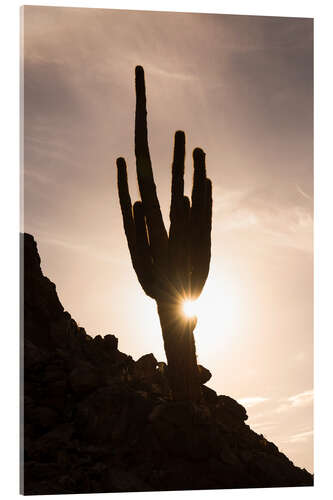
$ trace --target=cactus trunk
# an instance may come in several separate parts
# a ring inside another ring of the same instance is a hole
[[[172,392],[174,400],[187,400],[198,401],[201,396],[196,355],[196,351],[193,331],[195,325],[195,321],[186,321],[181,315],[178,307],[171,303],[159,302],[157,305],[164,343],[164,347],[168,363],[168,379]]]

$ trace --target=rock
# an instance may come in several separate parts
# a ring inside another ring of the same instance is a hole
[[[202,366],[203,365],[198,365],[199,377],[200,383],[203,384],[204,384],[210,380],[212,376],[211,372],[207,369]]]
[[[54,345],[59,346],[56,348],[60,348],[68,345],[72,319],[68,313],[65,313],[59,317],[54,321],[50,323],[50,329],[49,331],[50,337]]]
[[[168,368],[164,362],[158,363],[152,352],[134,362],[131,357],[118,350],[118,339],[112,335],[90,337],[63,308],[57,296],[55,285],[43,276],[36,244],[30,235],[22,237],[25,250],[25,294],[24,315],[25,323],[24,358],[24,494],[99,493],[117,491],[154,491],[184,489],[237,488],[313,485],[313,475],[297,467],[271,443],[253,431],[245,422],[247,417],[245,408],[228,396],[218,396],[214,390],[204,385],[211,377],[210,371],[199,365],[199,375],[202,386],[202,400],[197,404],[172,400],[167,374]]]
[[[84,439],[95,443],[108,442],[114,439],[118,439],[126,432],[128,425],[129,410],[128,395],[119,382],[118,385],[103,387],[96,390],[77,405],[76,414],[77,429],[80,435]]]
[[[92,391],[100,386],[100,379],[99,374],[95,367],[91,363],[83,361],[80,361],[77,365],[71,372],[69,376],[69,380],[70,386],[73,392],[77,394],[84,394]]]
[[[47,361],[49,356],[47,352],[39,348],[28,339],[24,339],[24,364],[25,374],[33,370],[37,370],[41,368]]]
[[[106,485],[107,491],[122,492],[131,492],[148,491],[149,489],[143,480],[142,480],[133,472],[119,468],[111,468],[107,473]]]
[[[39,463],[35,461],[31,461],[26,465],[25,469],[25,473],[34,479],[38,481],[42,481],[43,480],[51,478],[60,473],[58,464],[54,463]]]
[[[58,416],[57,412],[50,408],[46,407],[34,407],[29,413],[29,415],[26,415],[27,421],[28,422],[33,424],[44,429],[52,427],[56,424],[58,420]]]
[[[151,379],[155,376],[158,364],[158,363],[156,359],[152,353],[143,356],[136,361],[135,366],[135,373],[138,378],[142,378],[147,380]]]
[[[118,344],[118,339],[113,335],[108,334],[104,336],[104,344],[107,351],[112,351],[110,352],[117,350]]]
[[[244,450],[240,450],[238,454],[238,455],[242,462],[246,463],[250,462],[253,458],[254,454],[250,450],[246,450],[246,449]]]
[[[65,381],[65,376],[64,365],[62,364],[56,364],[46,366],[43,375],[43,382],[47,384],[51,384]]]
[[[194,416],[194,412],[195,412],[193,404],[190,402],[169,402],[163,404],[157,405],[149,416],[149,420],[153,422],[157,419],[166,421],[174,425],[181,427],[186,427],[189,422],[191,421]]]
[[[44,434],[38,439],[34,441],[30,451],[31,456],[36,460],[42,460],[40,461],[50,460],[48,461],[56,460],[58,450],[62,448],[68,444],[72,435],[74,431],[74,426],[71,424],[61,424]]]
[[[236,425],[243,422],[248,419],[245,408],[232,398],[227,396],[222,395],[217,397],[216,413],[217,417],[223,421],[227,421],[232,424]]]
[[[217,403],[218,397],[216,391],[208,387],[204,386],[202,386],[203,396],[208,405],[213,405]]]
[[[21,236],[21,247],[23,251],[24,267],[24,318],[25,324],[24,337],[39,347],[48,347],[53,343],[49,333],[51,322],[57,320],[63,312],[63,307],[58,298],[55,285],[46,277],[42,273],[40,265],[40,258],[37,251],[37,246],[35,241],[31,235],[25,234]],[[38,317],[36,317],[35,311],[38,311]]]
[[[240,461],[236,454],[233,452],[225,440],[221,448],[220,455],[220,460],[225,464],[232,465],[230,466],[239,465]]]

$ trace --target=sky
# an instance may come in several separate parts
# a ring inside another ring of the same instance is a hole
[[[212,258],[209,277],[199,301],[198,323],[195,333],[198,361],[214,375],[207,385],[221,394],[232,396],[246,407],[251,428],[275,443],[297,466],[313,469],[313,19],[43,7],[24,7],[22,20],[24,84],[24,212],[21,229],[35,236],[42,261],[42,272],[56,283],[59,299],[72,316],[92,336],[112,333],[119,338],[119,349],[136,359],[151,351],[159,361],[166,360],[155,302],[144,295],[131,264],[123,228],[116,186],[116,157],[123,156],[127,161],[132,202],[139,198],[134,157],[135,65],[143,65],[146,77],[149,142],[156,185],[164,220],[168,227],[173,139],[176,129],[186,131],[185,191],[191,193],[193,148],[200,147],[206,151],[207,174],[213,184]]]

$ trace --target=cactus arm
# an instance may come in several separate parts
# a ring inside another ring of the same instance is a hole
[[[193,180],[191,218],[191,282],[191,293],[195,298],[200,294],[207,277],[206,271],[207,267],[207,223],[205,215],[205,208],[207,204],[207,214],[209,204],[206,200],[207,196],[207,183],[205,161],[205,153],[197,147],[193,152],[194,173]],[[210,255],[209,254],[208,265],[209,268]]]
[[[192,200],[192,215],[194,218],[193,220],[197,221],[201,214],[201,211],[204,204],[205,194],[205,182],[206,178],[205,157],[205,153],[200,148],[196,148],[193,152],[193,161],[194,173],[193,177]]]
[[[175,135],[174,144],[174,154],[172,168],[172,191],[170,213],[170,219],[171,223],[170,230],[171,234],[173,227],[176,223],[178,214],[181,210],[184,192],[184,172],[185,150],[185,134],[181,131],[177,131]]]
[[[169,243],[169,270],[178,290],[183,293],[184,286],[183,277],[184,271],[183,264],[185,237],[184,231],[185,227],[184,185],[184,172],[185,150],[185,134],[181,131],[177,131],[175,135],[174,146],[174,152],[172,168],[172,180],[171,195],[170,218]]]
[[[136,201],[132,211],[132,205],[128,187],[126,161],[122,158],[117,158],[118,184],[118,191],[123,220],[123,224],[133,266],[139,281],[146,294],[154,298],[152,289],[153,285],[153,277],[152,266],[149,267],[149,248],[146,231],[145,223],[143,217],[139,212],[142,211],[141,203]]]
[[[117,165],[117,170],[118,192],[122,215],[124,229],[133,265],[135,266],[136,257],[135,246],[135,228],[133,216],[132,211],[132,205],[128,187],[127,170],[126,163],[124,158],[118,158],[116,163]]]
[[[183,234],[183,240],[184,244],[181,262],[182,273],[183,293],[184,297],[190,297],[191,285],[191,267],[190,244],[190,213],[191,209],[190,205],[190,201],[188,197],[184,195],[183,200],[183,215],[184,219]]]
[[[149,234],[149,238],[152,255],[155,263],[161,268],[165,268],[167,260],[168,238],[166,230],[164,225],[159,203],[156,192],[156,186],[154,181],[148,143],[146,100],[144,73],[142,66],[136,66],[136,103],[135,126],[135,151],[138,182]]]
[[[212,183],[210,179],[206,179],[206,189],[205,212],[205,218],[204,225],[206,230],[205,231],[205,240],[209,250],[209,256],[210,254],[211,244],[211,240],[212,218]],[[208,263],[208,268],[209,266],[209,261]],[[208,256],[208,251],[207,254]]]
[[[210,262],[211,256],[211,239],[212,217],[212,184],[210,179],[206,179],[206,186],[205,201],[203,223],[203,237],[202,254],[201,279],[201,283],[200,285],[202,290],[205,283],[209,273]]]
[[[154,275],[154,268],[153,264],[148,240],[146,224],[143,209],[141,202],[137,201],[133,207],[134,218],[136,238],[137,265],[138,269],[137,275],[141,285],[146,294],[152,298],[155,298],[154,284],[155,280]]]

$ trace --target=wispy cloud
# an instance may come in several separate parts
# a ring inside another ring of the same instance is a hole
[[[313,252],[313,217],[311,208],[294,200],[290,204],[279,200],[270,199],[272,193],[269,187],[260,189],[236,190],[225,191],[216,186],[214,190],[214,207],[215,221],[218,217],[218,230],[223,232],[240,231],[245,231],[249,230],[258,232],[258,237],[275,246],[291,248],[307,252]],[[296,189],[301,194],[303,199],[311,199],[297,184]]]
[[[274,428],[277,426],[278,422],[270,421],[265,422],[264,420],[264,422],[254,423],[252,421],[251,426],[254,431],[260,433],[269,432]]]
[[[293,407],[296,407],[305,406],[313,402],[313,390],[308,390],[290,397],[288,399]]]
[[[288,411],[293,408],[300,408],[305,407],[313,403],[313,390],[309,390],[298,394],[291,396],[286,399],[282,400],[282,404],[279,405],[276,410],[277,413],[282,413]]]
[[[232,212],[237,209],[241,206],[242,202],[249,194],[249,190],[223,190],[219,185],[213,186],[214,194],[214,199],[213,210],[216,215],[221,213]]]
[[[288,440],[289,442],[294,443],[304,442],[312,436],[313,436],[313,430],[312,430],[304,432],[295,434],[291,436],[290,437]]]
[[[314,199],[309,195],[297,184],[296,183],[296,188],[297,190],[305,199],[313,201],[312,200]]]
[[[67,240],[63,239],[48,237],[40,237],[40,241],[45,244],[57,246],[71,251],[80,253],[89,254],[90,257],[107,262],[119,263],[120,259],[112,255],[101,252],[97,249],[89,245],[73,243]]]
[[[41,184],[50,184],[52,181],[51,177],[41,171],[29,169],[26,168],[24,171],[24,179],[27,180],[37,183],[38,187]]]
[[[268,398],[257,396],[253,397],[247,397],[239,399],[240,404],[244,405],[245,407],[249,408],[258,404],[265,402],[269,400],[269,398]]]
[[[164,78],[168,78],[186,81],[198,80],[198,77],[192,74],[185,73],[181,72],[167,71],[155,65],[149,64],[145,64],[145,70],[150,73],[155,74]]]

